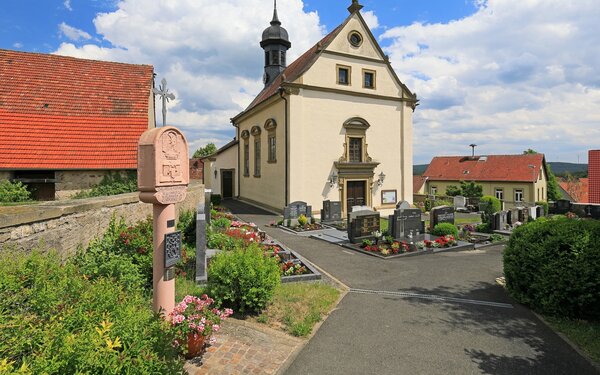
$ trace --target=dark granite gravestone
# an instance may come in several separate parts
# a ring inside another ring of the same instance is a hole
[[[389,222],[390,234],[396,239],[405,238],[411,232],[416,235],[417,232],[422,233],[424,232],[424,223],[421,218],[421,209],[410,209],[398,209],[394,211],[394,214],[389,216]]]
[[[572,203],[568,200],[557,200],[555,203],[555,208],[556,214],[566,214],[566,213],[571,211],[572,209]]]
[[[489,206],[491,204],[487,201],[481,201],[478,203],[479,209],[479,211],[482,212],[486,210]]]
[[[545,216],[544,207],[545,206],[536,206],[536,215],[538,218],[543,217]]]
[[[321,222],[342,222],[342,207],[340,201],[333,201],[327,200],[323,202],[323,208],[321,211]]]
[[[455,219],[454,207],[442,206],[431,208],[430,229],[434,229],[437,224],[442,223],[450,223],[454,225]]]
[[[519,213],[518,209],[512,209],[508,211],[507,218],[507,223],[512,226],[513,225],[517,222],[519,221]]]
[[[521,222],[523,224],[527,223],[529,218],[529,212],[528,208],[525,208],[521,207],[517,210],[519,210],[518,216],[519,222]]]
[[[206,234],[207,222],[210,217],[210,190],[208,193],[208,204],[204,203],[200,203],[197,207],[196,226],[196,274],[195,278],[197,283],[207,283],[207,259],[206,255],[207,251],[207,236]],[[206,193],[205,198],[206,200]]]
[[[380,213],[378,212],[366,210],[354,212],[348,214],[348,218],[347,231],[350,242],[355,243],[364,239],[372,238],[373,237],[372,233],[380,230]]]
[[[312,207],[308,206],[306,202],[297,201],[291,203],[284,208],[284,220],[297,219],[301,214],[309,218],[311,217]]]

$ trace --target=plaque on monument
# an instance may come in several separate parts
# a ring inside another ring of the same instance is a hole
[[[395,210],[393,215],[391,215],[389,223],[391,234],[395,239],[402,239],[412,232],[416,234],[417,231],[421,233],[424,231],[423,222],[421,218],[421,209],[408,209],[401,209]]]
[[[363,239],[372,237],[372,233],[380,230],[380,212],[362,210],[364,211],[353,212],[348,215],[348,223],[347,228],[349,240],[353,243]]]
[[[304,215],[308,218],[311,217],[312,207],[308,206],[306,202],[298,201],[291,203],[284,208],[284,220],[293,219],[297,219],[300,215]]]
[[[437,224],[442,223],[450,223],[454,225],[455,219],[454,207],[444,206],[440,206],[431,209],[431,216],[430,221],[431,219],[430,226],[433,230]]]
[[[182,236],[182,231],[178,231],[165,234],[164,243],[164,256],[165,268],[171,267],[178,263],[181,258]]]

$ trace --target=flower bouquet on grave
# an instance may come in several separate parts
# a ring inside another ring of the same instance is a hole
[[[177,338],[172,345],[181,349],[187,359],[201,355],[204,351],[207,337],[211,345],[215,342],[214,333],[219,331],[222,321],[234,313],[232,309],[226,309],[222,311],[213,307],[214,300],[205,294],[200,297],[201,298],[188,295],[179,303],[175,307],[169,316],[170,322]]]

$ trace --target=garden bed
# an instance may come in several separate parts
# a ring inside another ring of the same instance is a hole
[[[445,237],[439,237],[427,234],[422,234],[413,238],[411,243],[407,240],[401,241],[396,240],[391,245],[389,242],[381,241],[382,244],[365,245],[365,243],[357,244],[348,243],[342,244],[343,247],[354,250],[358,252],[383,259],[388,259],[435,253],[449,251],[470,250],[474,249],[474,245],[470,243],[452,239],[451,241]]]
[[[322,230],[327,228],[321,224],[317,223],[312,224],[308,223],[303,226],[300,225],[292,227],[287,227],[283,225],[278,225],[279,228],[288,232],[290,232],[296,234],[304,233],[308,232],[312,232]]]
[[[294,251],[286,248],[281,244],[274,241],[270,242],[261,244],[266,247],[266,254],[270,254],[279,258],[279,266],[282,273],[281,278],[282,283],[321,280],[321,274],[307,261]]]

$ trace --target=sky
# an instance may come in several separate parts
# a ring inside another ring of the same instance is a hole
[[[414,116],[414,164],[428,163],[433,156],[471,154],[470,144],[475,143],[477,154],[514,154],[530,148],[545,154],[548,161],[587,162],[587,149],[600,149],[600,8],[597,0],[361,0],[363,15],[399,77],[421,99]],[[167,122],[185,132],[192,152],[212,141],[220,147],[234,138],[235,132],[229,120],[245,108],[262,88],[263,52],[259,45],[262,32],[270,24],[273,2],[268,0],[20,0],[6,2],[0,15],[0,48],[15,50],[58,54],[84,58],[153,65],[157,75],[156,84],[164,77],[177,99],[169,103]],[[351,0],[279,0],[277,5],[280,20],[289,33],[292,44],[288,62],[299,56],[345,19]],[[161,106],[156,101],[157,125],[161,125]]]

